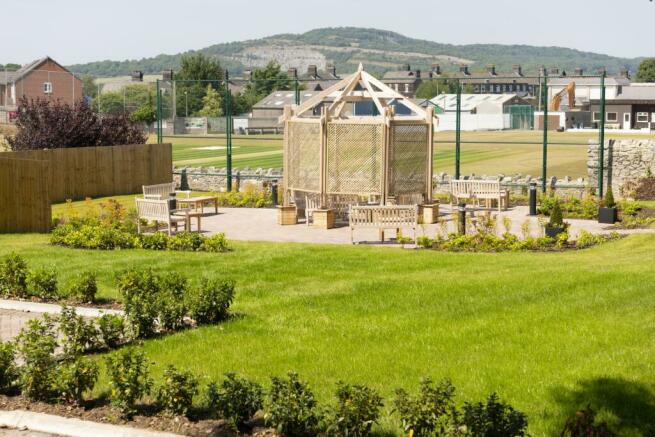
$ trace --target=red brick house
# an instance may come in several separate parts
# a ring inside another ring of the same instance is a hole
[[[9,112],[15,110],[19,99],[24,96],[28,98],[42,98],[56,100],[70,104],[77,102],[83,97],[82,84],[81,80],[64,67],[49,57],[45,57],[26,65],[14,72],[0,71],[0,111]]]

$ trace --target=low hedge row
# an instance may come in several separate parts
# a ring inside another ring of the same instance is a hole
[[[60,288],[56,270],[52,267],[35,269],[29,269],[26,260],[14,252],[0,259],[0,295],[5,298],[36,298],[46,301],[68,301],[80,303],[93,303],[97,292],[96,273],[89,271],[80,273],[64,288]]]
[[[153,250],[222,252],[229,251],[229,246],[224,234],[220,233],[207,237],[197,233],[183,232],[170,236],[164,233],[158,232],[151,234],[137,234],[119,227],[109,226],[103,223],[85,220],[75,220],[67,223],[58,225],[52,232],[50,238],[50,244],[76,248],[108,250],[121,249],[132,249],[137,248]]]

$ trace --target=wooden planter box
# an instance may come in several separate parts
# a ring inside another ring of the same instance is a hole
[[[278,206],[278,221],[277,219],[279,225],[293,225],[297,224],[297,211],[296,206]]]
[[[419,215],[422,224],[432,224],[438,222],[439,210],[439,203],[429,204],[419,205]]]
[[[333,210],[327,209],[321,209],[313,211],[313,222],[312,226],[323,229],[330,229],[334,227],[335,221],[335,215]]]

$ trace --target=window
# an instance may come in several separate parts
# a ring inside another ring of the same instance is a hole
[[[636,121],[642,123],[647,123],[649,120],[648,113],[646,112],[637,112],[636,117]]]
[[[606,117],[606,121],[609,122],[614,122],[618,121],[618,114],[615,112],[607,112]]]
[[[410,92],[410,84],[405,84],[405,92],[408,93]]]
[[[593,112],[593,119],[591,120],[596,121],[600,121],[601,115],[600,117],[600,112]]]
[[[53,87],[51,82],[44,82],[43,86],[43,90],[45,94],[51,94],[53,91]]]

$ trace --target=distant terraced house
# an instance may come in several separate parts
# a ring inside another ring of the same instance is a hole
[[[51,58],[47,56],[29,63],[14,72],[4,71],[0,72],[0,122],[8,121],[12,112],[16,111],[20,98],[57,100],[69,104],[73,104],[83,97],[82,82],[73,73]]]

